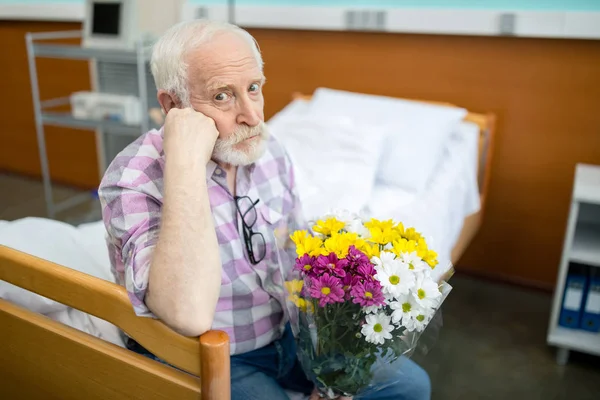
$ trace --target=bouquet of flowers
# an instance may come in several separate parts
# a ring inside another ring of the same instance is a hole
[[[325,216],[310,225],[310,230],[297,230],[290,237],[295,246],[295,264],[285,283],[290,320],[297,342],[298,356],[304,370],[324,397],[355,396],[369,390],[377,390],[390,383],[402,356],[412,356],[420,336],[433,318],[451,287],[443,280],[433,281],[431,273],[438,264],[436,252],[429,248],[423,236],[413,228],[405,228],[402,223],[372,219],[366,221],[345,211]]]

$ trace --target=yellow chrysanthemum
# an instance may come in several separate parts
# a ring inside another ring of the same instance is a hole
[[[377,244],[365,244],[362,249],[359,249],[364,252],[369,259],[373,257],[380,257],[380,246]]]
[[[401,236],[397,225],[395,228],[392,220],[380,221],[376,219],[372,219],[365,223],[365,227],[369,230],[371,236],[369,239],[372,243],[376,243],[378,244],[385,245],[399,239]]]
[[[397,231],[390,229],[386,229],[382,230],[378,228],[371,228],[370,231],[371,236],[369,239],[371,242],[383,245],[394,242],[396,240],[400,237]]]
[[[330,237],[324,241],[325,255],[329,254],[333,252],[340,258],[346,257],[348,253],[349,247],[356,244],[359,239],[357,233],[349,233],[346,232],[342,233],[334,234]]]
[[[408,240],[412,240],[417,241],[422,238],[421,234],[415,230],[416,229],[412,227],[405,230],[402,236],[406,239]]]
[[[299,231],[295,231],[291,236],[290,234],[290,238],[296,246],[298,246],[302,244],[306,238],[307,238],[308,234],[306,230],[297,230]]]
[[[340,221],[333,217],[330,217],[324,221],[322,220],[318,220],[312,229],[316,232],[320,233],[326,236],[330,236],[337,233],[345,227],[345,223]]]
[[[393,231],[394,229],[401,238],[404,235],[405,231],[404,225],[400,222],[395,226],[393,227]]]
[[[435,267],[438,263],[437,257],[437,253],[435,251],[431,250],[427,250],[426,254],[420,257],[433,269],[435,268]]]
[[[393,222],[393,220],[380,221],[380,220],[373,218],[372,219],[364,223],[364,226],[368,229],[377,228],[381,230],[390,230],[394,227]]]
[[[308,302],[303,298],[296,294],[295,294],[288,296],[288,300],[289,300],[297,307],[302,311],[306,311]]]
[[[300,257],[306,254],[311,256],[315,256],[324,255],[323,241],[319,238],[309,235],[301,241],[303,242],[296,245],[296,251],[298,256]]]
[[[303,280],[302,280],[294,279],[296,280],[286,281],[284,284],[286,289],[289,293],[294,294],[300,293],[303,287]]]
[[[401,237],[401,239],[393,242],[393,246],[392,251],[396,256],[400,256],[400,254],[405,253],[411,253],[418,250],[418,246],[416,241],[412,240],[407,240]]]
[[[364,252],[364,251],[367,245],[368,246],[370,245],[363,239],[357,237],[353,244],[357,250]]]

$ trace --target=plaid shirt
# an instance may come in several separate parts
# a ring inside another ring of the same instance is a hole
[[[291,164],[286,153],[275,139],[271,137],[264,155],[253,165],[238,168],[236,187],[238,196],[249,196],[253,201],[260,199],[256,207],[258,218],[253,230],[262,232],[266,243],[266,258],[255,266],[249,262],[243,236],[242,223],[226,181],[226,173],[212,161],[207,165],[207,187],[222,264],[222,272],[220,293],[212,328],[227,331],[231,344],[231,354],[239,354],[265,346],[281,335],[286,318],[280,264],[289,269],[292,261],[285,254],[277,250],[277,245],[288,238],[292,230],[302,226]],[[148,285],[148,275],[152,253],[158,239],[164,190],[163,183],[164,158],[163,145],[163,129],[151,131],[143,135],[122,151],[109,166],[99,188],[99,195],[102,206],[104,223],[107,230],[107,243],[113,272],[119,284],[125,286],[136,313],[140,316],[155,317],[143,302]]]

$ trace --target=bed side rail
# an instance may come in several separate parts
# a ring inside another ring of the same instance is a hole
[[[197,338],[185,337],[174,331],[158,320],[135,315],[125,289],[118,285],[13,249],[0,244],[0,279],[22,288],[97,317],[116,325],[150,351],[174,366],[202,378],[203,390],[209,390],[217,381],[221,386],[225,382],[229,383],[229,339],[226,333],[221,331],[210,331]]]

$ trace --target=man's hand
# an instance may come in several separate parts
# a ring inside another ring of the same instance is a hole
[[[182,109],[174,108],[167,113],[164,128],[164,149],[166,157],[185,164],[192,162],[202,162],[205,166],[210,159],[219,133],[216,127],[214,120],[201,113],[189,108]]]
[[[309,399],[310,400],[321,400],[324,399],[320,397],[318,393],[318,390],[315,388]],[[345,397],[344,396],[336,398],[336,400],[352,400],[352,398],[350,397]]]

